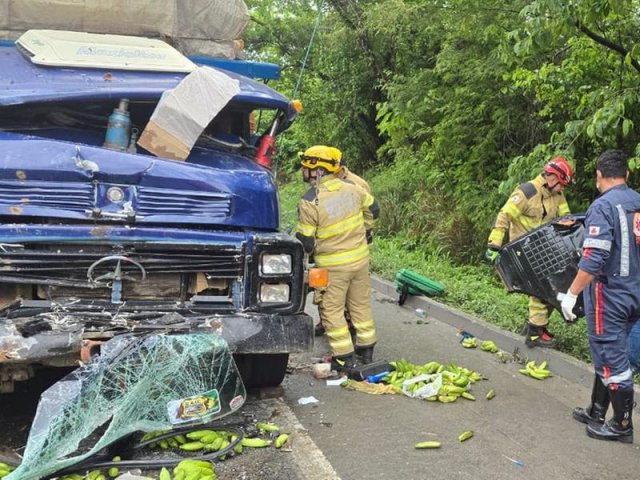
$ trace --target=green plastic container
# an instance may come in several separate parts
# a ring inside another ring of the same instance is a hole
[[[410,295],[419,295],[436,296],[444,294],[445,290],[443,285],[435,281],[431,280],[408,269],[402,269],[396,274],[395,281],[396,286],[400,291],[406,286]]]

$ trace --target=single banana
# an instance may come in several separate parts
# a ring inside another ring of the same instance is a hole
[[[495,397],[495,393],[492,389],[488,391],[486,395],[486,399],[489,400],[493,399]]]
[[[272,442],[270,440],[266,440],[259,438],[243,438],[241,442],[241,444],[245,447],[256,448],[260,448],[270,446]]]
[[[285,434],[280,434],[275,441],[275,448],[279,449],[280,448],[288,441],[289,437],[289,435]]]
[[[191,442],[184,444],[180,445],[180,449],[187,451],[198,451],[203,449],[204,445],[203,443],[199,442]]]
[[[419,449],[426,449],[439,448],[441,445],[441,443],[437,441],[424,441],[426,442],[422,442],[415,444],[414,448]]]
[[[191,440],[200,440],[202,437],[211,433],[216,433],[212,430],[195,430],[197,431],[193,431],[186,434],[186,437]]]
[[[273,424],[269,423],[257,422],[256,426],[259,430],[271,432],[276,432],[280,430],[281,429],[277,426]]]
[[[458,440],[461,442],[463,442],[467,440],[473,436],[474,435],[473,431],[466,431],[464,432],[458,436]]]

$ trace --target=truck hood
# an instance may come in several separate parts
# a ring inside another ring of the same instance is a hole
[[[99,223],[126,222],[132,224],[143,224],[220,226],[271,230],[278,229],[279,217],[276,188],[270,173],[246,158],[232,153],[194,149],[192,157],[195,164],[161,159],[144,155],[113,151],[102,148],[5,132],[0,132],[0,215],[11,218],[11,222],[20,222],[19,217],[42,217]]]

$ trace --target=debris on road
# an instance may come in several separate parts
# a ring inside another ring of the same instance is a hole
[[[204,442],[181,443],[177,434],[214,420],[239,409],[244,404],[246,393],[227,342],[217,334],[201,332],[191,334],[132,336],[122,335],[103,344],[100,355],[96,355],[91,363],[80,367],[53,385],[42,394],[27,442],[22,462],[10,476],[11,480],[30,480],[71,472],[116,467],[130,468],[133,464],[105,459],[99,455],[104,448],[139,431],[165,431],[170,433],[146,439],[138,447],[154,443],[164,449],[179,446],[182,450],[193,451],[204,449]]]
[[[298,404],[301,405],[305,405],[317,403],[320,402],[315,397],[311,396],[307,397],[302,397],[299,399],[298,400]]]
[[[520,467],[524,467],[525,466],[524,462],[509,457],[505,455],[502,456],[507,459],[513,463],[515,465]]]
[[[341,386],[347,390],[359,391],[359,392],[378,395],[383,394],[397,394],[395,387],[391,385],[382,383],[369,383],[364,381],[346,380]]]
[[[464,432],[458,436],[458,440],[461,442],[463,442],[473,437],[474,433],[473,431],[466,431]]]

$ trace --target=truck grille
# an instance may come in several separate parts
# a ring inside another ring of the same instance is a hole
[[[94,185],[69,182],[64,184],[30,180],[25,182],[15,181],[0,181],[0,205],[4,205],[9,209],[27,206],[79,213],[84,216],[89,214],[96,206]],[[210,219],[220,219],[228,217],[231,212],[231,195],[222,193],[173,190],[160,188],[138,186],[132,207],[141,218],[152,216],[206,217]]]
[[[34,207],[62,209],[82,213],[93,208],[93,187],[88,184],[76,184],[72,183],[66,184],[64,190],[60,189],[60,184],[38,181],[21,182],[17,181],[0,181],[0,204],[6,205],[10,208],[25,205]]]
[[[137,213],[143,217],[153,215],[204,216],[218,218],[223,218],[230,215],[231,205],[230,195],[210,192],[182,191],[177,191],[147,187],[138,187],[138,204]]]
[[[104,247],[74,245],[73,252],[68,245],[58,247],[51,246],[46,249],[20,248],[4,245],[0,254],[0,281],[20,283],[45,283],[63,286],[88,287],[87,275],[90,268],[97,262],[110,256],[127,257],[143,267],[147,275],[162,274],[204,273],[216,278],[236,278],[243,276],[244,264],[244,256],[242,247],[206,247],[196,250],[177,250],[171,246],[135,247],[115,249]],[[117,259],[95,265],[95,276],[115,271]],[[132,263],[124,261],[119,264],[124,274],[140,277],[140,269]]]

